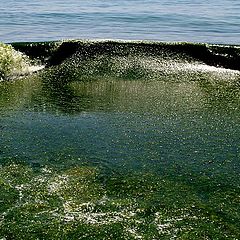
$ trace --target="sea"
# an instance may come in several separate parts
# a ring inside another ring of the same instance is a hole
[[[235,44],[239,44],[240,34],[240,2],[235,0],[126,0],[93,0],[89,1],[85,0],[71,0],[67,1],[59,0],[36,0],[32,1],[28,0],[8,0],[1,3],[0,8],[0,41],[5,42],[28,41],[42,41],[68,39],[120,39],[143,40],[199,42]]]
[[[234,0],[93,0],[8,0],[0,2],[0,223],[0,240],[137,240],[187,240],[235,240],[240,239],[240,29],[240,1]]]

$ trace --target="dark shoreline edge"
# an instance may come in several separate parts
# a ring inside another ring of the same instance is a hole
[[[15,49],[26,54],[32,59],[37,59],[48,66],[52,66],[61,64],[66,59],[70,57],[76,52],[81,55],[83,59],[100,55],[120,56],[139,55],[154,57],[166,56],[172,58],[182,58],[186,61],[200,61],[211,66],[221,67],[234,70],[240,70],[240,45],[230,45],[199,43],[177,42],[167,42],[135,41],[113,40],[69,40],[65,41],[35,42],[20,42],[10,43]]]

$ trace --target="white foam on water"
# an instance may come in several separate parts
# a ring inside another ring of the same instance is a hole
[[[46,67],[43,65],[35,65],[31,66],[28,66],[27,71],[28,73],[32,73],[43,69]]]
[[[197,71],[210,72],[224,73],[233,74],[240,74],[240,71],[236,70],[228,69],[225,68],[212,66],[204,64],[193,64],[187,63],[187,64],[182,65],[183,69],[189,70],[188,69]]]
[[[165,77],[166,76],[173,74],[177,77],[180,73],[186,79],[190,79],[191,75],[192,77],[204,74],[210,75],[214,77],[217,77],[222,79],[226,77],[229,79],[239,78],[240,74],[240,71],[236,70],[229,69],[221,67],[211,66],[198,61],[189,62],[184,60],[177,56],[175,59],[167,58],[156,57],[146,56],[130,56],[125,57],[113,57],[108,59],[108,63],[110,63],[110,72],[114,70],[115,74],[120,76],[125,73],[129,71],[138,74],[142,75],[146,74],[150,78],[159,78],[163,73]],[[104,59],[103,55],[95,60],[89,70],[96,68]]]
[[[126,231],[131,234],[131,236],[135,239],[143,239],[143,236],[138,233],[137,230],[138,229],[132,228],[127,228]]]
[[[76,204],[76,206],[73,206],[74,202],[69,201],[65,201],[63,204],[64,210],[64,215],[58,215],[62,218],[67,222],[76,221],[77,221],[81,222],[85,224],[96,225],[106,225],[111,223],[115,223],[125,221],[132,218],[136,215],[136,212],[128,209],[124,209],[120,211],[94,212],[95,208],[96,208],[96,204],[92,202],[87,202],[80,204]]]
[[[66,175],[60,175],[56,177],[55,178],[55,179],[48,184],[48,190],[50,194],[53,193],[57,193],[61,191],[64,186],[66,186],[68,183],[68,176]]]

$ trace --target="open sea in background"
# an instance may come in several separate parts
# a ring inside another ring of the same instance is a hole
[[[128,39],[170,41],[205,42],[212,43],[239,44],[240,34],[240,1],[232,0],[147,0],[81,0],[83,1],[73,0],[66,1],[60,0],[11,0],[5,1],[1,0],[0,9],[0,41],[5,42],[28,41],[40,41],[70,39]]]

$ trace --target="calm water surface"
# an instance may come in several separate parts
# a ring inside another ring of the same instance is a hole
[[[75,38],[128,39],[171,41],[206,42],[217,43],[238,44],[240,37],[240,29],[239,31],[240,19],[239,15],[240,9],[240,2],[232,0],[218,0],[208,1],[188,0],[180,1],[172,0],[168,1],[162,0],[151,0],[147,1],[141,0],[119,0],[115,1],[111,0],[102,1],[102,0],[84,1],[68,0],[70,1],[54,0],[51,1],[43,0],[30,1],[26,0],[21,1],[9,0],[0,5],[0,41],[6,42],[23,41],[41,41]]]

